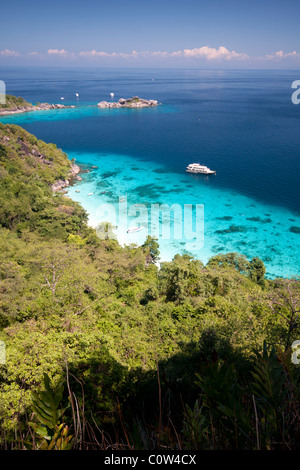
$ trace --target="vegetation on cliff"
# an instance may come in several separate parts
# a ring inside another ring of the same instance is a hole
[[[298,279],[265,280],[263,262],[257,258],[250,260],[236,253],[218,254],[206,264],[187,255],[177,256],[170,262],[161,263],[160,270],[153,261],[159,259],[159,245],[149,237],[142,247],[130,246],[123,248],[113,239],[98,239],[95,231],[87,226],[87,215],[79,205],[60,193],[52,193],[51,186],[56,179],[66,179],[72,166],[66,155],[54,145],[44,143],[17,126],[0,124],[0,339],[5,345],[6,363],[0,366],[0,419],[2,448],[83,449],[105,449],[111,446],[116,449],[295,449],[299,444],[299,366],[291,361],[292,343],[300,337],[298,316],[300,308],[300,288]]]
[[[20,97],[17,97],[13,95],[6,95],[5,105],[0,103],[0,111],[1,109],[8,110],[13,110],[18,108],[19,107],[31,107],[32,105],[31,103],[27,102],[24,98]]]

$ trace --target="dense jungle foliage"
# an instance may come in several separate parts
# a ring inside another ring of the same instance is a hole
[[[264,264],[259,258],[248,259],[237,253],[217,254],[206,265],[186,254],[157,266],[159,246],[150,236],[143,246],[120,247],[116,240],[99,238],[96,231],[87,226],[87,214],[81,206],[61,193],[52,191],[51,186],[55,180],[69,178],[71,163],[66,155],[53,144],[44,143],[18,126],[0,124],[0,339],[5,347],[5,361],[0,367],[0,447],[4,449],[293,449],[299,448],[299,370],[297,351],[292,351],[292,343],[300,339],[299,315],[300,307],[299,279],[266,279]]]

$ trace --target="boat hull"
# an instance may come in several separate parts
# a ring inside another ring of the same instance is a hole
[[[203,171],[191,170],[187,170],[185,171],[189,173],[198,174],[209,175],[216,174],[216,171]]]

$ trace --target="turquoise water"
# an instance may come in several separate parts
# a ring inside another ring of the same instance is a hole
[[[82,204],[89,214],[89,223],[95,227],[103,220],[109,220],[116,226],[114,230],[121,244],[143,243],[147,234],[158,236],[162,261],[171,259],[177,253],[188,253],[206,263],[211,256],[232,251],[241,253],[249,257],[258,256],[265,262],[268,277],[299,275],[300,255],[299,170],[300,143],[299,128],[300,111],[290,100],[290,84],[296,77],[295,72],[221,71],[103,71],[98,76],[96,71],[80,71],[74,79],[70,72],[53,70],[45,79],[41,72],[32,84],[30,72],[24,70],[23,79],[15,77],[11,69],[0,77],[6,79],[8,93],[21,95],[30,102],[40,101],[59,102],[59,96],[65,96],[64,104],[76,104],[75,109],[36,112],[4,117],[0,121],[18,124],[45,141],[53,142],[85,169],[81,181],[69,188],[68,195]],[[160,100],[162,105],[152,109],[130,110],[100,110],[95,105],[99,100],[110,100],[110,91],[115,91],[115,99],[136,95]],[[129,234],[113,211],[103,214],[103,204],[108,204],[117,211],[134,210],[137,203],[144,211],[127,217],[126,224],[144,226],[141,231]],[[209,177],[185,173],[186,164],[199,161],[217,171],[217,176]],[[151,205],[156,203],[176,207],[177,213],[163,211],[160,219],[152,222]],[[182,229],[190,213],[182,211],[186,205],[192,206],[194,240]],[[161,229],[170,220],[170,237],[166,238]],[[80,93],[79,100],[74,99],[75,91]],[[199,225],[194,226],[197,213]]]
[[[217,188],[210,185],[210,178],[183,173],[172,172],[164,165],[124,155],[108,154],[73,153],[68,155],[90,171],[81,175],[82,181],[69,188],[68,195],[83,205],[89,214],[89,223],[95,228],[102,220],[109,220],[113,225],[115,218],[103,217],[100,209],[102,204],[114,204],[118,217],[118,209],[126,200],[128,209],[132,204],[143,204],[148,210],[146,221],[150,218],[150,205],[154,203],[165,204],[182,204],[203,205],[204,227],[204,244],[200,235],[195,241],[189,240],[177,240],[171,227],[171,240],[164,240],[162,232],[159,241],[162,260],[171,260],[176,253],[188,253],[206,263],[210,257],[220,252],[224,253],[232,251],[242,253],[249,258],[260,256],[266,264],[269,277],[295,275],[295,267],[299,261],[299,234],[288,230],[293,226],[299,226],[300,218],[292,212],[281,207],[261,203],[237,192]],[[139,232],[127,234],[125,230],[118,234],[119,241],[126,244],[135,243],[139,244],[143,243],[147,234],[156,236],[158,232],[151,232],[151,228],[142,223],[144,229]],[[138,215],[128,219],[128,226],[137,226]],[[92,166],[99,166],[93,170]]]

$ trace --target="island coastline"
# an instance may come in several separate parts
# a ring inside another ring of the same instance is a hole
[[[53,192],[62,191],[71,184],[75,181],[81,181],[81,177],[78,175],[81,171],[80,167],[74,163],[72,163],[70,174],[70,178],[68,179],[60,179],[54,182],[51,186],[51,188]]]
[[[40,103],[42,104],[36,105],[31,105],[27,106],[27,105],[15,107],[10,109],[0,108],[0,116],[2,116],[16,114],[35,111],[39,111],[57,109],[75,108],[75,106],[74,105],[68,106],[60,104],[59,104]]]
[[[151,99],[149,100],[142,98],[137,97],[139,96],[135,96],[127,99],[121,98],[116,102],[111,102],[103,101],[99,102],[97,106],[100,108],[135,108],[154,107],[158,106],[158,102],[159,101]]]

